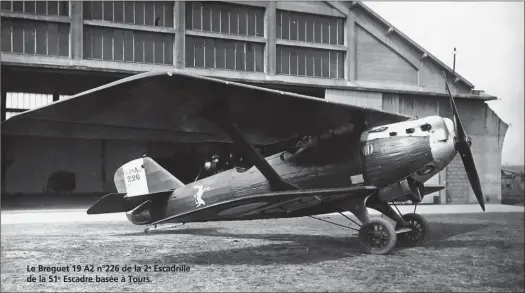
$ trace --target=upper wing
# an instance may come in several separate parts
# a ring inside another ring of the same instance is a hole
[[[163,219],[151,224],[157,224],[167,222],[182,222],[205,221],[231,219],[241,219],[245,217],[255,216],[263,213],[268,215],[285,212],[292,213],[306,209],[312,209],[327,204],[336,200],[340,200],[347,198],[365,197],[378,189],[372,186],[355,186],[355,187],[324,189],[296,190],[253,195],[214,204],[195,210],[179,214]]]
[[[61,137],[192,142],[231,142],[230,138],[219,128],[207,119],[210,114],[226,117],[237,126],[249,142],[258,145],[265,145],[295,137],[315,134],[348,122],[359,124],[366,123],[368,127],[407,120],[411,117],[376,110],[332,102],[321,99],[211,78],[190,75],[175,71],[171,72],[149,72],[129,77],[76,95],[68,99],[57,102],[47,106],[22,113],[7,120],[2,125],[2,133],[8,135],[27,135]]]

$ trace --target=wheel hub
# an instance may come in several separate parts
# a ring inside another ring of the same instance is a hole
[[[387,245],[388,241],[388,233],[387,233],[382,225],[377,224],[375,225],[370,226],[367,235],[367,241],[372,247],[379,248],[379,249],[383,248]]]
[[[425,219],[421,216],[417,214],[407,214],[403,216],[403,218],[407,226],[406,227],[410,228],[410,231],[400,233],[399,240],[403,242],[408,245],[419,245],[425,242],[428,234],[428,224]],[[395,229],[399,231],[401,226],[398,222],[398,224]]]
[[[415,241],[419,239],[422,235],[423,231],[422,231],[420,223],[417,223],[419,222],[413,220],[409,220],[407,223],[408,225],[411,229],[411,231],[406,233],[407,236],[410,240]]]
[[[393,248],[397,240],[397,235],[395,230],[392,224],[388,221],[382,218],[376,217],[378,218],[372,218],[364,222],[359,231],[359,238],[360,242],[365,250],[369,253],[374,254],[382,254],[380,255],[388,254]]]

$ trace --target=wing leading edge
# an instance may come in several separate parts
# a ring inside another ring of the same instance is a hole
[[[2,123],[2,131],[4,135],[20,135],[81,138],[190,142],[231,142],[231,138],[205,116],[210,114],[227,117],[252,144],[265,145],[295,137],[314,134],[350,122],[371,127],[382,124],[404,121],[411,117],[367,108],[342,104],[321,99],[233,82],[174,72],[148,72],[129,77],[76,95],[70,98],[14,116]]]

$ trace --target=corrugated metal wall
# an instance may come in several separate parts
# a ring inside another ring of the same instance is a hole
[[[58,23],[13,19],[8,19],[2,18],[1,23],[2,28],[1,47],[2,52],[8,52],[28,54],[69,57],[69,24],[63,23]]]

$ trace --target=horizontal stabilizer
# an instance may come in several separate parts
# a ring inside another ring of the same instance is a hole
[[[106,195],[100,199],[92,206],[87,210],[87,214],[99,214],[112,213],[127,212],[133,209],[144,202],[148,200],[154,201],[167,199],[173,192],[173,190],[169,190],[160,192],[140,195],[136,195],[128,197],[126,193],[113,193]]]
[[[110,213],[125,212],[133,208],[127,209],[124,204],[122,198],[127,194],[123,193],[112,193],[106,195],[98,200],[96,203],[87,210],[87,214],[99,214]]]

